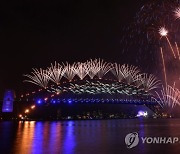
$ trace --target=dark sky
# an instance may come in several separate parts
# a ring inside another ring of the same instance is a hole
[[[124,33],[122,29],[131,23],[136,13],[143,4],[143,1],[137,0],[113,0],[109,1],[87,0],[80,1],[74,0],[58,0],[54,1],[36,0],[25,0],[21,1],[20,0],[12,2],[0,2],[0,59],[0,70],[1,74],[0,79],[0,93],[2,94],[6,88],[14,89],[21,92],[26,83],[22,83],[23,79],[22,74],[31,72],[31,68],[38,67],[46,67],[50,65],[50,63],[55,61],[62,62],[69,61],[67,62],[82,61],[91,58],[102,58],[111,62],[128,63],[128,58],[122,54],[122,45],[120,45],[120,41]]]

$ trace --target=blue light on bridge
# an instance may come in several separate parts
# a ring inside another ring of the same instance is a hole
[[[68,104],[71,104],[72,102],[72,100],[70,99],[68,99]]]
[[[38,104],[41,104],[42,102],[41,98],[40,100],[39,98],[37,101]]]
[[[49,101],[44,101],[44,99],[40,99],[40,98],[36,100],[36,103],[39,104],[45,103],[45,102],[53,104],[61,104],[66,103],[64,104],[80,103],[84,103],[82,104],[87,103],[87,104],[89,103],[93,103],[97,104],[102,103],[102,104],[106,103],[117,104],[134,104],[139,105],[147,103],[150,104],[156,104],[156,102],[154,102],[148,101],[148,102],[145,100],[141,100],[135,99],[137,100],[120,99],[117,98],[113,99],[104,99],[100,98],[102,99],[94,98],[89,99],[87,98],[65,98],[61,99],[57,98],[59,99],[53,98],[49,99]]]

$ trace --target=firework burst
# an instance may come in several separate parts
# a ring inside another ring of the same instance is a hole
[[[125,81],[126,79],[127,84],[129,84],[133,83],[136,79],[140,72],[139,68],[135,66],[130,65],[132,66],[127,65],[123,64],[125,65],[122,65],[122,71]]]
[[[180,105],[180,91],[177,89],[168,85],[164,87],[162,87],[162,91],[161,89],[160,93],[156,92],[157,97],[155,98],[154,98],[158,103],[161,107],[168,107],[172,108],[176,105]]]
[[[98,60],[96,59],[94,60],[90,59],[90,61],[87,61],[86,65],[89,65],[86,67],[90,70],[88,70],[88,74],[92,80],[96,74],[100,71],[101,67],[99,64]]]
[[[70,81],[72,81],[76,74],[76,72],[75,63],[72,64],[72,65],[67,62],[66,63],[66,64],[63,63],[64,68],[63,69],[63,76]]]
[[[46,70],[44,70],[40,68],[39,70],[37,69],[33,69],[32,75],[27,75],[29,74],[24,75],[24,76],[29,78],[29,80],[24,80],[24,82],[29,82],[37,85],[46,89],[48,86],[49,78],[48,71]]]
[[[180,7],[179,7],[175,9],[174,14],[176,19],[180,19]]]
[[[115,63],[113,69],[111,71],[120,83],[124,78],[124,75],[122,70],[123,70],[122,66],[119,64]]]
[[[113,65],[110,63],[104,62],[104,60],[99,59],[98,61],[98,65],[100,68],[98,72],[97,73],[98,78],[101,79],[102,79],[104,75],[106,75],[112,68],[113,70]]]
[[[54,66],[53,64],[50,65],[52,66],[48,68],[48,72],[49,78],[50,80],[58,85],[60,84],[60,81],[63,76],[65,69],[63,69],[63,68],[60,64],[55,62]]]
[[[74,69],[78,77],[82,80],[84,79],[87,74],[88,76],[89,71],[90,67],[89,69],[90,66],[89,67],[88,62],[83,63],[79,62],[75,65],[75,69]],[[91,67],[92,65],[90,63]]]
[[[139,75],[140,71],[137,67],[130,65],[131,66],[124,64],[125,65],[120,65],[116,63],[114,64],[114,68],[111,70],[113,74],[114,74],[119,82],[122,82],[120,81],[124,80],[128,83],[126,84],[130,84],[137,80],[137,76]]]
[[[129,56],[129,54],[133,55],[136,60],[137,63],[140,64],[144,63],[146,68],[148,68],[148,70],[155,70],[154,68],[160,67],[159,66],[159,48],[160,46],[166,49],[168,48],[169,44],[166,39],[165,37],[167,36],[171,42],[175,42],[175,40],[180,40],[180,35],[178,35],[180,31],[179,24],[180,23],[175,21],[173,15],[177,16],[178,9],[176,9],[180,5],[180,1],[178,0],[148,0],[140,9],[137,13],[134,18],[134,20],[130,25],[125,27],[124,30],[126,31],[124,36],[121,41],[122,45],[124,48],[124,54],[128,53]],[[161,28],[161,32],[160,36],[165,38],[166,41],[162,41],[162,39],[159,39],[159,31]],[[137,52],[136,52],[135,56],[133,53],[135,48]],[[165,28],[160,26],[165,25]],[[170,53],[171,51],[172,53],[172,47],[171,49]],[[173,56],[175,57],[174,54],[173,52]],[[174,11],[176,10],[176,14]]]
[[[176,57],[175,52],[169,39],[167,36],[168,35],[168,31],[165,27],[162,27],[159,29],[159,33],[161,37],[165,37],[168,43],[174,57],[175,59]]]
[[[136,76],[134,80],[134,82],[135,86],[139,88],[143,83],[143,74],[140,74]]]
[[[165,37],[163,36],[167,36],[168,32],[168,31],[165,27],[161,27],[160,26],[159,31],[160,36]]]
[[[154,75],[150,74],[151,75],[145,74],[143,74],[142,77],[142,83],[143,87],[146,92],[149,92],[155,89],[159,88],[160,84],[161,84],[160,80],[157,79]]]

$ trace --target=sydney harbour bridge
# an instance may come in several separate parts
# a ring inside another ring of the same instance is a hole
[[[108,63],[101,59],[91,59],[84,62],[77,62],[72,64],[66,63],[68,62],[60,64],[56,62],[49,67],[45,69],[35,69],[29,74],[24,75],[25,79],[24,82],[31,83],[39,87],[37,90],[26,93],[19,96],[14,99],[13,94],[6,94],[4,101],[10,99],[15,102],[21,104],[21,108],[17,106],[17,114],[21,119],[30,114],[31,110],[38,110],[38,106],[50,106],[53,104],[59,104],[59,106],[67,104],[90,104],[94,105],[101,104],[121,104],[144,105],[156,112],[157,108],[154,108],[155,106],[159,108],[165,103],[158,97],[157,92],[161,85],[161,83],[153,74],[142,73],[138,67],[126,64]],[[7,108],[8,104],[7,106],[3,108]],[[26,105],[22,105],[23,103]]]

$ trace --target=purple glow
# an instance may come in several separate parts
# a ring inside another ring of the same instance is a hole
[[[139,113],[135,116],[140,117],[147,117],[148,114],[147,111],[141,111],[141,110],[137,112]]]
[[[13,108],[14,96],[14,92],[11,90],[7,90],[4,95],[3,104],[2,108],[2,112],[13,112]]]

